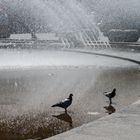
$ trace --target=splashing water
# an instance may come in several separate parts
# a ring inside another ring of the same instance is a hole
[[[13,18],[18,17],[17,20],[21,22],[32,32],[55,32],[60,38],[60,39],[66,47],[77,46],[86,46],[93,47],[95,48],[97,44],[97,41],[101,41],[103,35],[102,34],[96,24],[94,18],[94,13],[89,12],[88,8],[80,2],[76,0],[29,0],[31,1],[25,0],[14,0],[12,1],[8,0],[4,0],[4,4],[8,7],[7,10],[13,17]],[[107,46],[109,44],[103,43],[103,45]]]

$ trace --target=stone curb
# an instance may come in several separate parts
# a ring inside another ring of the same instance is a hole
[[[44,139],[47,140],[133,140],[140,140],[140,100],[138,100],[138,101],[124,108],[120,111],[109,116],[104,117],[97,120],[73,129],[69,131],[57,135],[50,138]]]

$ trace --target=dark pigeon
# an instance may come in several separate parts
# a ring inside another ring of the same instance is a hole
[[[104,95],[109,98],[110,104],[112,104],[112,97],[113,99],[116,95],[116,89],[114,88],[112,92],[104,92]]]
[[[68,98],[65,99],[60,102],[53,105],[50,107],[60,107],[65,109],[65,112],[67,112],[67,108],[71,105],[72,101],[72,98],[73,94],[71,93]]]

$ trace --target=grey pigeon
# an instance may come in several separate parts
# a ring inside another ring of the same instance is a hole
[[[113,99],[116,95],[116,88],[114,88],[112,92],[104,92],[104,95],[109,98],[110,104],[112,104],[112,97]]]
[[[73,94],[71,93],[68,98],[65,99],[60,102],[53,105],[50,107],[60,107],[65,109],[65,112],[67,112],[67,108],[71,105],[72,101],[72,98]]]

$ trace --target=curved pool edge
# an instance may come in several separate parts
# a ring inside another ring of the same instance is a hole
[[[132,56],[134,53],[132,52],[123,52],[124,54],[124,56],[120,56],[123,54],[120,55],[120,51],[119,54],[117,51],[112,51],[100,50],[95,50],[81,49],[64,49],[64,51],[74,52],[84,54],[86,54],[98,56],[102,56],[106,57],[113,58],[121,60],[127,61],[140,65],[140,60],[139,62],[140,58],[140,54],[139,56],[138,53],[136,53],[134,54],[136,55],[134,59]],[[116,54],[115,52],[116,52],[118,53]]]

